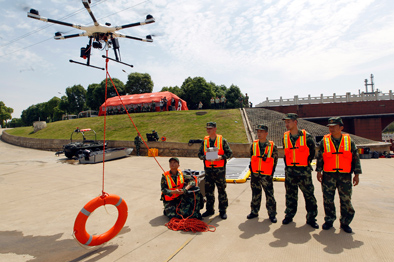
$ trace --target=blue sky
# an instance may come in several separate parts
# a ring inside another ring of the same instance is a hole
[[[109,62],[109,72],[112,78],[118,78],[126,83],[128,73],[134,72],[149,73],[154,83],[154,91],[160,91],[163,86],[180,86],[186,78],[200,76],[219,85],[223,84],[228,87],[232,84],[239,86],[243,92],[248,94],[255,105],[267,99],[292,98],[295,94],[301,97],[312,96],[353,93],[365,90],[364,81],[372,73],[375,77],[375,87],[386,93],[394,87],[394,1],[390,0],[260,0],[256,1],[220,0],[213,1],[161,0],[141,1],[119,0],[92,0],[92,10],[100,23],[110,22],[113,26],[142,21],[148,13],[155,17],[157,23],[119,31],[125,34],[140,37],[155,33],[153,44],[120,38],[122,61],[134,64],[134,69]],[[0,68],[2,79],[0,100],[14,109],[13,117],[20,117],[22,111],[31,105],[47,101],[55,96],[61,96],[67,87],[81,83],[85,88],[92,83],[98,83],[105,79],[105,72],[69,63],[69,59],[83,61],[79,57],[80,48],[86,46],[89,38],[85,37],[63,40],[53,40],[53,34],[58,31],[74,34],[81,31],[72,28],[53,25],[27,18],[26,11],[34,7],[42,16],[59,20],[67,15],[77,13],[64,21],[91,26],[91,20],[80,0],[0,0],[1,13],[0,20]],[[91,64],[104,67],[104,60],[100,57],[105,51],[93,50]]]

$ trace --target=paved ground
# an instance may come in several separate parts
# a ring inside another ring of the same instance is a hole
[[[270,224],[264,206],[258,219],[247,220],[246,216],[250,211],[251,192],[249,184],[228,184],[229,207],[227,220],[222,220],[217,216],[205,220],[216,227],[216,232],[196,233],[175,232],[168,229],[163,225],[168,221],[162,214],[162,204],[159,200],[160,180],[161,170],[152,157],[132,157],[105,163],[105,191],[122,197],[127,202],[129,209],[129,217],[121,233],[102,247],[87,249],[80,246],[72,237],[73,224],[78,213],[86,203],[101,193],[102,188],[103,164],[87,165],[80,165],[75,161],[68,161],[50,152],[20,148],[0,141],[0,261],[166,261],[170,258],[174,261],[376,261],[394,261],[394,192],[394,159],[376,159],[362,160],[363,173],[359,186],[354,188],[353,203],[357,213],[352,224],[354,234],[347,234],[340,230],[338,221],[334,223],[334,228],[328,231],[316,230],[305,224],[305,204],[300,192],[299,209],[293,223],[284,226],[280,222],[284,216],[284,185],[280,182],[275,182],[275,194],[278,204],[278,223]],[[106,209],[100,208],[90,216],[87,225],[88,233],[100,234],[111,228],[117,217],[116,209],[110,206]],[[181,168],[202,169],[202,163],[196,158],[181,158]],[[323,217],[322,195],[320,187],[314,177],[315,191],[319,206],[318,223],[322,225]],[[164,168],[168,168],[168,158],[157,158]]]

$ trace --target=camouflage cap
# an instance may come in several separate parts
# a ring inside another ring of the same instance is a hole
[[[209,122],[206,124],[206,128],[216,128],[216,122]]]
[[[329,118],[327,126],[334,126],[336,125],[343,126],[343,122],[341,118],[342,117],[332,117],[330,118]]]
[[[258,125],[257,126],[256,130],[261,130],[268,131],[268,127],[265,125],[260,124]]]
[[[298,115],[294,113],[287,113],[285,117],[283,118],[282,119],[282,120],[286,120],[288,119],[292,120],[296,120],[298,119]]]
[[[178,165],[180,163],[178,158],[176,157],[172,157],[169,159],[169,163],[170,162],[173,160],[177,162],[178,162]]]

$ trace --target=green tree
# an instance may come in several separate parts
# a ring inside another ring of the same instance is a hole
[[[12,118],[11,114],[12,114],[14,110],[12,108],[5,106],[4,102],[2,101],[0,101],[0,124],[3,128],[4,126],[4,125],[7,120]]]
[[[62,96],[60,102],[58,106],[59,110],[61,110],[66,113],[71,114],[69,107],[69,104],[67,96],[63,95],[65,96]]]
[[[112,78],[113,82],[116,88],[116,91],[112,83],[108,78],[107,87],[107,99],[111,97],[117,96],[118,92],[120,96],[125,95],[125,87],[123,83],[123,82],[116,78]],[[93,94],[93,99],[95,99],[97,103],[98,107],[96,108],[90,108],[93,110],[99,110],[99,108],[105,101],[106,80],[104,79],[99,85],[94,88],[92,92]]]
[[[238,103],[238,99],[241,95],[243,98],[243,96],[239,87],[235,85],[232,84],[227,90],[225,96],[227,100],[227,108],[239,108],[240,106],[239,101]]]
[[[49,119],[48,120],[49,122],[61,120],[61,116],[66,112],[64,111],[59,109],[59,105],[61,101],[61,99],[57,97],[53,97],[53,98],[48,101],[49,102],[44,103],[44,111],[45,115],[47,115]]]
[[[8,127],[14,128],[17,127],[22,127],[23,125],[23,120],[22,122],[21,118],[11,118],[13,119],[9,122],[8,123]]]
[[[95,83],[88,85],[86,96],[86,104],[89,109],[94,110],[99,110],[99,108],[104,101],[104,97],[100,97],[101,93],[99,92],[100,86],[100,84]],[[105,93],[105,88],[104,91]]]
[[[212,87],[213,91],[216,97],[217,95],[219,98],[223,95],[226,95],[227,89],[228,88],[224,85],[221,85],[219,86],[212,82],[209,83],[213,86]]]
[[[197,109],[198,105],[200,101],[205,105],[209,105],[210,98],[215,95],[212,89],[212,85],[206,82],[206,80],[202,77],[196,77],[192,79],[191,77],[188,77],[184,82],[181,87],[182,93],[181,98],[187,102],[189,110],[190,109]]]
[[[68,101],[68,108],[70,112],[70,113],[77,114],[82,111],[86,108],[86,91],[83,87],[82,85],[74,85],[74,86],[66,88],[66,93]]]
[[[160,92],[168,91],[178,96],[179,97],[181,97],[183,93],[182,92],[181,88],[180,88],[177,86],[173,87],[163,87]]]
[[[147,73],[139,73],[135,72],[128,75],[128,81],[127,81],[125,86],[126,92],[130,94],[134,94],[151,93],[154,85],[150,75]]]
[[[30,126],[36,121],[46,121],[48,116],[48,115],[45,114],[45,110],[44,109],[45,103],[41,103],[39,104],[33,105],[22,111],[22,113],[21,117],[22,121],[25,126]]]

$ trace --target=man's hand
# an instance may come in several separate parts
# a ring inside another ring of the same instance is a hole
[[[322,182],[322,172],[317,172],[317,180],[320,182]]]
[[[218,161],[223,159],[222,156],[223,155],[218,155],[218,159],[213,160],[216,161]]]
[[[359,174],[355,174],[353,180],[353,185],[356,186],[359,184]]]
[[[184,194],[184,193],[183,189],[174,189],[176,190],[172,190],[171,193],[174,194],[179,194],[180,195]]]

